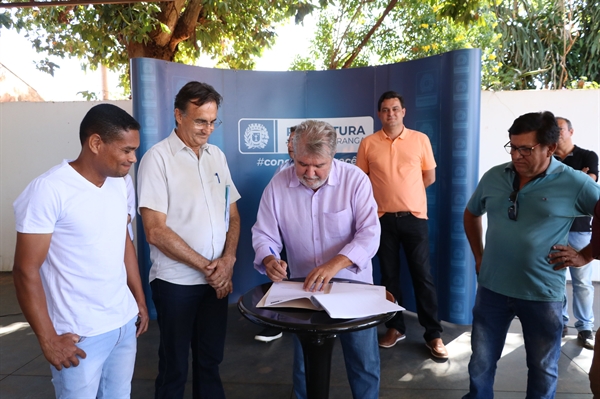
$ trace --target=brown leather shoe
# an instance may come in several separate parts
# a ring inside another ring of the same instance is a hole
[[[429,348],[431,352],[432,356],[433,356],[439,359],[446,359],[449,357],[448,352],[441,338],[436,338],[426,343],[427,348]]]
[[[389,328],[385,334],[379,339],[379,346],[385,348],[390,348],[394,346],[397,342],[402,340],[407,337],[394,328]]]

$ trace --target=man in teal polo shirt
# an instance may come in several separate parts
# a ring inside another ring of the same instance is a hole
[[[525,114],[516,119],[509,130],[510,141],[504,146],[511,155],[511,162],[493,167],[483,177],[467,205],[464,216],[465,231],[475,258],[478,286],[474,309],[471,342],[473,352],[469,365],[470,391],[464,398],[493,398],[493,388],[496,366],[503,349],[508,329],[514,317],[518,316],[522,325],[528,368],[527,398],[554,399],[558,378],[558,361],[560,354],[562,327],[562,303],[565,285],[565,266],[580,267],[592,261],[591,246],[587,247],[578,252],[567,246],[568,232],[575,217],[593,214],[594,207],[600,196],[600,187],[584,174],[560,163],[553,156],[559,136],[559,129],[553,114],[549,112]],[[488,221],[485,250],[483,243],[481,218],[486,212]]]

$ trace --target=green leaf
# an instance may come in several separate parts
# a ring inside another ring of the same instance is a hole
[[[253,67],[255,58],[275,43],[276,38],[273,27],[303,10],[312,12],[328,2],[323,0],[307,0],[300,2],[293,0],[186,0],[182,10],[173,10],[174,3],[144,3],[89,5],[32,9],[20,9],[14,12],[12,21],[7,13],[0,14],[0,25],[24,31],[36,50],[47,55],[80,59],[85,68],[93,69],[102,64],[119,73],[122,87],[128,91],[129,54],[138,55],[193,64],[202,53],[214,58],[223,67],[248,69]],[[198,15],[192,15],[190,26],[186,26],[181,17],[186,15],[187,10],[199,9]],[[168,21],[167,16],[178,14],[179,18],[174,24]],[[53,70],[50,64],[40,64],[50,74]],[[201,8],[191,7],[192,2],[200,1]],[[174,25],[181,37],[174,38]]]

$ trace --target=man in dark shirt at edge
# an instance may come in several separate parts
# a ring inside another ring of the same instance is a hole
[[[594,349],[594,337],[593,333],[594,321],[593,305],[594,295],[594,287],[592,283],[592,267],[591,263],[579,268],[569,267],[573,290],[573,315],[576,320],[574,325],[578,332],[577,339],[587,349]],[[598,178],[598,156],[595,152],[583,149],[573,144],[572,137],[574,131],[571,121],[563,117],[556,117],[557,122],[560,129],[560,134],[557,149],[555,153],[556,158],[574,169],[583,171],[596,182]],[[575,219],[569,233],[569,245],[578,251],[589,244],[591,236],[590,217],[580,217]],[[563,337],[567,335],[568,331],[567,323],[569,319],[568,312],[568,298],[565,290],[563,313]]]

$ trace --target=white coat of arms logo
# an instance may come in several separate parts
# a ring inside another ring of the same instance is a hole
[[[269,140],[269,136],[267,128],[263,125],[259,123],[253,123],[249,124],[245,131],[244,136],[244,140],[246,145],[248,149],[264,149],[267,144]]]

